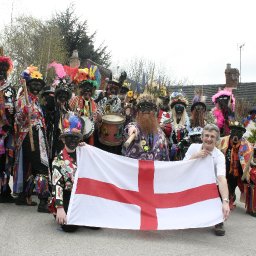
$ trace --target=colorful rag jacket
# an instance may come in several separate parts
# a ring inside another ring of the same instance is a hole
[[[238,152],[238,155],[239,159],[243,172],[247,171],[250,166],[250,161],[251,155],[253,151],[253,147],[252,146],[248,141],[243,138],[242,137],[241,142]],[[226,137],[222,137],[218,147],[222,152],[226,157],[226,155],[229,145],[229,142],[230,136],[224,136]]]
[[[23,170],[22,146],[24,140],[29,131],[29,122],[28,111],[29,111],[24,94],[17,101],[16,106],[16,110],[15,119],[17,127],[18,132],[17,136],[17,140],[15,153],[14,174],[14,192],[19,193],[23,191],[23,178],[24,172],[27,172],[29,170]],[[29,92],[28,96],[29,104],[31,105],[30,110],[31,110],[30,121],[32,127],[36,127],[39,131],[39,135],[38,140],[41,142],[39,143],[40,149],[40,157],[43,164],[47,167],[49,167],[48,156],[47,140],[45,134],[46,130],[46,126],[43,112],[41,106],[40,106],[38,97],[35,96]]]
[[[122,154],[128,157],[136,159],[145,160],[150,160],[169,161],[169,151],[168,142],[164,133],[160,127],[159,126],[157,134],[145,136],[143,132],[141,130],[137,125],[136,123],[130,123],[125,127],[124,131],[124,135],[127,140],[129,136],[128,131],[131,126],[134,126],[137,130],[137,134],[139,135],[135,139],[130,145],[127,149],[123,147],[122,152]]]
[[[52,167],[52,193],[54,201],[54,204],[55,208],[62,207],[63,207],[63,192],[64,190],[72,192],[72,186],[73,188],[74,179],[77,168],[76,160],[70,156],[67,152],[65,148],[57,155],[57,157],[53,160]]]
[[[4,89],[1,89],[7,84],[3,84],[0,89],[0,155],[6,155],[4,168],[0,170],[0,191],[6,191],[7,187],[8,181],[12,172],[14,160],[15,141],[14,132],[14,114],[9,112],[7,106],[12,107],[14,112],[15,90],[10,86]],[[4,128],[4,126],[9,128]]]

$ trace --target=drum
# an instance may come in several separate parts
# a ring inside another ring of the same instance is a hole
[[[94,124],[90,119],[90,118],[85,116],[81,116],[81,118],[82,118],[84,122],[84,126],[83,135],[85,138],[86,139],[88,138],[93,134],[94,130]]]
[[[103,116],[102,117],[102,122],[101,126],[99,130],[99,141],[103,144],[109,146],[117,146],[122,144],[122,140],[124,125],[125,119],[123,116],[115,114],[108,114]]]

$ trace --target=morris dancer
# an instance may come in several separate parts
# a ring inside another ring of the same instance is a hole
[[[9,185],[10,176],[12,172],[14,155],[14,111],[15,91],[7,79],[13,68],[13,64],[10,58],[5,56],[0,56],[0,203],[13,203],[14,199],[11,194],[11,189]]]
[[[80,226],[71,225],[67,225],[67,214],[71,193],[77,168],[76,157],[76,149],[78,145],[83,139],[82,132],[82,120],[77,116],[71,113],[70,113],[69,117],[63,120],[63,132],[60,137],[63,141],[64,145],[64,149],[57,155],[53,162],[53,174],[52,178],[53,188],[52,193],[53,197],[50,204],[50,210],[54,215],[58,224],[60,224],[63,231],[68,232],[73,232],[77,230]],[[99,228],[93,227],[89,227],[92,229],[97,229]],[[86,145],[84,143],[79,145]]]
[[[97,105],[92,98],[93,88],[95,85],[93,81],[91,80],[86,80],[79,83],[80,95],[81,96],[76,96],[71,99],[69,103],[71,110],[77,113],[84,118],[85,126],[89,128],[90,129],[84,131],[85,133],[85,138],[84,138],[90,145],[94,145],[94,130],[98,123],[101,119],[98,109]],[[88,123],[92,124],[89,126],[86,124]]]
[[[108,79],[107,85],[105,90],[105,94],[104,98],[99,101],[98,104],[100,112],[103,115],[113,113],[119,113],[119,115],[122,111],[122,103],[118,95],[120,92],[122,86],[127,76],[126,72],[122,72],[119,78],[119,81],[112,79],[112,75],[109,81]]]
[[[172,116],[169,104],[170,100],[170,97],[168,96],[161,96],[163,97],[159,97],[161,101],[159,104],[158,109],[158,113],[157,115],[160,126],[164,132],[169,142],[172,130],[171,122],[172,122],[171,116]]]
[[[92,72],[92,67],[89,69],[84,69],[84,74],[86,75],[82,79],[78,79],[79,95],[74,97],[70,99],[69,105],[72,111],[76,113],[84,119],[85,125],[85,134],[84,139],[89,145],[94,145],[94,130],[98,127],[98,122],[102,119],[97,105],[92,97],[95,90],[98,86],[98,82],[95,80],[95,76],[96,68]]]
[[[16,120],[18,127],[18,135],[14,174],[14,192],[19,193],[15,203],[18,205],[34,206],[38,203],[32,201],[32,194],[34,187],[40,201],[38,208],[38,212],[48,212],[49,182],[49,161],[47,149],[46,127],[42,109],[39,103],[38,95],[45,85],[42,75],[36,68],[38,67],[30,66],[22,73],[22,77],[27,81],[23,85],[23,93],[17,101],[16,112]]]
[[[201,90],[197,89],[199,90],[196,90],[196,94],[193,99],[191,107],[191,111],[190,126],[192,128],[198,127],[202,127],[202,128],[207,124],[206,121],[206,113],[205,96],[200,95],[202,94]]]
[[[221,137],[222,136],[226,136],[230,134],[229,123],[230,121],[234,121],[235,115],[234,110],[235,112],[235,100],[234,96],[231,91],[229,91],[226,89],[222,90],[219,91],[219,92],[212,96],[212,101],[215,105],[215,106],[212,111],[215,118],[216,118],[216,122],[220,130]]]
[[[124,135],[126,139],[130,138],[133,135],[134,139],[127,147],[123,146],[123,150],[122,151],[125,156],[137,159],[150,160],[154,160],[169,161],[169,153],[168,142],[164,133],[160,127],[157,120],[156,115],[157,107],[154,99],[151,95],[143,94],[138,97],[137,102],[137,111],[136,122],[133,122],[127,125],[124,130]]]
[[[58,139],[62,131],[62,121],[70,110],[68,103],[72,96],[71,85],[72,80],[70,76],[66,72],[63,65],[54,61],[48,65],[48,69],[53,68],[55,72],[55,78],[51,86],[51,90],[42,93],[42,96],[46,94],[54,97],[47,97],[50,99],[51,111],[53,108],[53,113],[49,110],[51,116],[45,118],[48,123],[50,119],[51,120],[49,125],[47,127],[47,131],[49,150],[50,164],[54,158],[64,147],[62,140]],[[55,93],[51,93],[52,90]]]
[[[244,172],[246,172],[249,167],[251,154],[253,149],[251,145],[247,140],[243,138],[243,135],[246,131],[242,124],[237,121],[232,121],[229,126],[230,132],[229,136],[222,137],[219,145],[219,149],[224,153],[226,160],[226,175],[229,189],[229,193],[230,205],[231,210],[235,208],[235,202],[236,198],[235,191],[236,187],[238,186],[241,192],[241,201],[244,201],[244,185],[241,179]]]
[[[104,98],[99,101],[98,103],[99,111],[102,116],[104,122],[104,116],[109,114],[113,114],[122,115],[123,112],[121,99],[118,96],[118,95],[123,84],[127,76],[126,71],[122,72],[119,78],[119,81],[112,79],[112,76],[110,79],[107,83],[107,86],[105,92]],[[122,140],[119,145],[109,145],[102,141],[101,138],[109,136],[108,132],[112,132],[107,130],[106,130],[104,125],[100,125],[98,132],[97,137],[95,137],[95,142],[96,146],[105,151],[116,154],[121,155],[121,146]],[[121,138],[122,136],[123,129],[123,125],[119,125],[117,129],[118,129],[117,133],[113,135],[117,138]],[[124,117],[120,117],[120,119],[124,120],[125,123],[125,121]]]
[[[185,96],[180,92],[173,92],[171,95],[171,100],[170,104],[172,113],[172,122],[171,145],[170,160],[181,160],[184,158],[185,154],[185,147],[187,144],[186,137],[187,137],[190,125],[189,118],[187,114],[186,109],[188,102]]]

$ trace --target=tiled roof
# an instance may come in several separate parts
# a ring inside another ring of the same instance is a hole
[[[185,94],[189,102],[188,110],[189,109],[190,111],[191,104],[195,94],[194,93],[195,88],[202,88],[203,90],[203,95],[207,96],[206,103],[207,107],[212,108],[214,107],[214,104],[213,104],[211,99],[214,94],[217,93],[219,88],[223,89],[225,86],[225,84],[218,84],[216,85],[190,85],[181,87],[179,86],[171,86],[171,92],[180,90],[182,87],[182,90]],[[256,105],[256,82],[251,82],[253,83],[242,83],[238,85],[237,89],[233,89],[233,93],[236,99],[242,99],[251,103],[253,104],[251,105]]]

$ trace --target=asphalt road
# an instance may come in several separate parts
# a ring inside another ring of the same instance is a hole
[[[0,256],[21,256],[62,255],[60,256],[70,255],[74,256],[79,255],[108,255],[127,256],[144,255],[151,256],[155,255],[159,256],[164,255],[209,255],[256,256],[256,218],[246,214],[243,204],[238,203],[236,209],[232,212],[230,217],[225,224],[227,234],[223,237],[216,237],[213,232],[213,228],[181,230],[161,231],[139,231],[107,229],[91,230],[84,228],[79,229],[76,233],[69,234],[62,231],[56,223],[52,215],[37,212],[37,207],[17,206],[13,204],[0,204]]]

